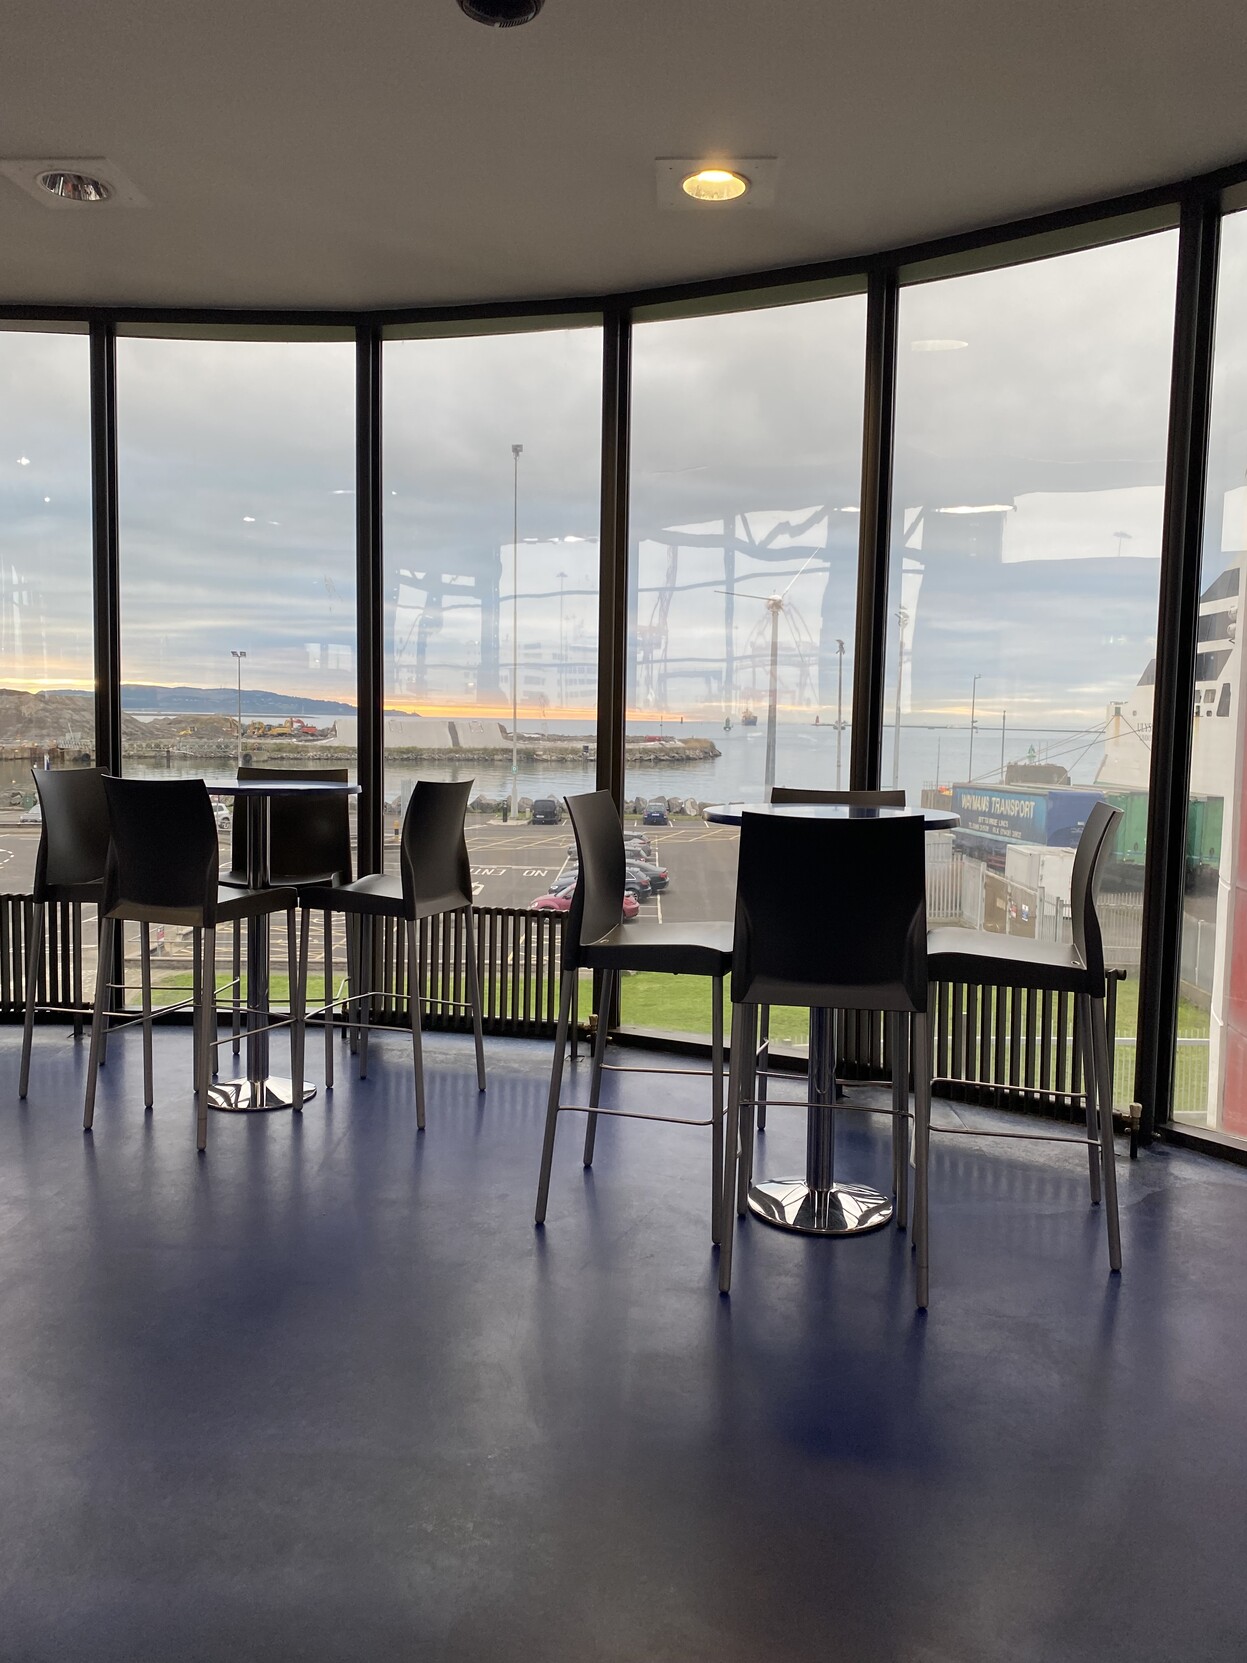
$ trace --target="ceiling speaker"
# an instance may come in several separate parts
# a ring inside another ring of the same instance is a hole
[[[545,0],[458,0],[459,7],[469,18],[491,27],[507,28],[531,22],[542,10]]]

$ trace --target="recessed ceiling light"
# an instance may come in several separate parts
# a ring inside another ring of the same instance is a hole
[[[930,353],[955,351],[967,348],[969,343],[964,340],[948,338],[934,338],[912,341],[911,346],[911,351]]]
[[[775,157],[752,157],[719,154],[703,155],[699,156],[656,158],[657,207],[704,214],[706,203],[734,202],[743,210],[769,209],[775,205],[779,160]]]
[[[105,181],[85,173],[50,170],[41,173],[37,179],[40,187],[54,196],[66,201],[79,202],[107,202],[113,194],[111,188]]]
[[[687,195],[700,202],[724,202],[734,200],[746,194],[750,188],[751,181],[744,175],[733,170],[724,168],[703,168],[686,176],[681,182],[681,187]]]
[[[25,467],[30,465],[30,459],[24,455],[17,458],[17,465]]]
[[[471,19],[491,27],[508,28],[531,22],[543,8],[544,0],[458,0],[459,8]]]
[[[80,213],[91,209],[148,206],[148,201],[114,162],[102,157],[42,157],[0,160],[0,176],[8,179],[47,209]]]

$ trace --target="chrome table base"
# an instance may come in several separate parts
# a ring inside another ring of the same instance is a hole
[[[261,1080],[239,1079],[214,1082],[209,1091],[209,1106],[214,1110],[243,1113],[292,1108],[293,1104],[293,1082],[288,1077],[268,1076]],[[303,1102],[310,1101],[315,1095],[315,1088],[305,1085],[303,1091]]]
[[[791,1178],[749,1185],[748,1208],[752,1214],[767,1223],[793,1232],[829,1236],[853,1235],[879,1229],[893,1219],[893,1201],[866,1185],[833,1183],[828,1190],[814,1190],[801,1178]]]

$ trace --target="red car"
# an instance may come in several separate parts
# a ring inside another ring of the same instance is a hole
[[[570,908],[574,889],[570,888],[560,893],[539,895],[530,905],[530,910],[567,912]],[[623,895],[623,921],[630,921],[636,918],[640,910],[638,901],[629,892]]]

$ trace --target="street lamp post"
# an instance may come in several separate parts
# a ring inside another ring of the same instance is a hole
[[[766,603],[771,615],[771,635],[769,669],[768,713],[764,767],[765,798],[769,800],[774,781],[776,760],[778,675],[778,639],[779,621],[784,604],[783,596],[773,594]]]
[[[1007,712],[1002,709],[1001,718],[1001,747],[1000,770],[1000,779],[1002,786],[1005,782],[1006,772],[1006,728]]]
[[[518,815],[518,466],[523,444],[512,444],[513,464],[513,493],[512,652],[512,750],[510,812],[511,820],[515,821]]]
[[[972,699],[971,706],[969,756],[967,771],[967,783],[973,783],[973,761],[977,683],[981,677],[981,673],[974,675],[972,682]]]
[[[845,725],[843,719],[843,668],[845,644],[843,639],[837,639],[836,643],[838,662],[837,684],[836,763],[836,789],[841,789],[842,738]]]
[[[247,656],[246,650],[231,649],[231,655],[236,659],[237,677],[237,758],[238,768],[242,767],[243,749],[242,692],[241,686],[242,662]]]
[[[898,623],[898,669],[895,704],[892,785],[895,790],[899,780],[899,756],[901,736],[901,710],[903,679],[905,632],[909,617],[906,609],[900,608],[896,615]]]
[[[559,610],[559,651],[558,690],[560,713],[565,716],[566,708],[566,653],[564,623],[564,611],[566,572],[561,571],[557,574],[560,583]]]

